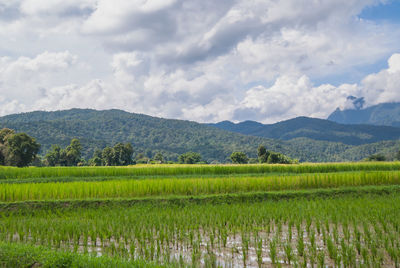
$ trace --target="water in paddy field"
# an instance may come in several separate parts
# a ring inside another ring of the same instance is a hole
[[[246,234],[244,240],[241,234],[229,235],[221,240],[216,238],[212,239],[207,233],[203,233],[191,242],[186,239],[180,241],[176,240],[161,244],[157,242],[153,246],[145,241],[133,241],[122,237],[117,240],[113,237],[106,239],[97,238],[95,243],[90,237],[84,238],[80,237],[78,242],[74,241],[59,241],[59,247],[65,250],[91,254],[95,256],[111,255],[131,259],[133,254],[134,259],[152,260],[161,263],[179,263],[194,264],[202,266],[237,267],[269,267],[273,265],[273,259],[283,267],[290,267],[295,264],[311,267],[311,261],[316,265],[318,261],[318,253],[322,252],[325,254],[324,265],[328,267],[336,266],[335,261],[330,258],[325,241],[328,236],[332,241],[336,240],[338,252],[340,252],[340,242],[350,246],[355,244],[356,236],[352,233],[346,232],[343,226],[332,224],[326,227],[330,230],[318,233],[316,225],[311,225],[307,227],[303,224],[300,230],[303,236],[304,246],[304,253],[300,254],[298,246],[299,236],[297,228],[286,225],[277,226],[271,225],[270,233],[265,230],[254,234]],[[392,267],[395,263],[384,253],[382,261],[382,267]],[[22,239],[18,233],[12,236],[13,242],[22,240],[33,241],[32,235]],[[355,252],[353,257],[355,262],[359,264],[364,263],[361,255]],[[288,244],[291,248],[290,261],[285,248]],[[275,256],[273,257],[271,245],[276,242]],[[360,236],[365,235],[360,226]],[[364,241],[362,246],[369,246]],[[374,232],[372,226],[370,232]],[[263,243],[259,242],[261,238]]]

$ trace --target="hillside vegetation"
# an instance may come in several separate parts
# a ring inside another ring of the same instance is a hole
[[[83,157],[90,158],[96,148],[102,149],[106,146],[112,146],[119,142],[132,143],[134,154],[143,153],[152,158],[157,152],[161,152],[169,160],[176,160],[180,154],[191,151],[200,153],[204,160],[210,162],[215,161],[226,162],[231,153],[237,151],[242,151],[250,157],[257,158],[257,147],[262,144],[269,150],[282,153],[292,158],[310,162],[360,160],[374,153],[384,152],[393,156],[400,146],[400,142],[381,142],[359,147],[337,142],[318,141],[307,138],[297,138],[287,141],[276,140],[239,134],[190,121],[165,119],[139,114],[130,113],[119,110],[113,110],[99,111],[87,109],[74,109],[65,111],[49,112],[35,112],[5,116],[0,118],[0,128],[6,127],[21,132],[25,132],[36,139],[41,145],[41,154],[44,155],[50,148],[52,144],[58,144],[64,147],[70,144],[72,138],[79,138],[83,148]]]

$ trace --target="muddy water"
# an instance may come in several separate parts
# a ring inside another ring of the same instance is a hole
[[[291,267],[294,263],[310,267],[312,262],[317,266],[318,259],[317,253],[321,252],[325,254],[324,261],[324,266],[333,267],[335,263],[329,257],[326,247],[323,242],[323,234],[318,234],[316,226],[310,226],[311,233],[308,233],[304,225],[300,228],[303,235],[305,258],[299,255],[297,248],[299,237],[296,227],[289,228],[286,224],[279,227],[273,225],[269,233],[261,230],[257,233],[247,233],[244,238],[240,233],[228,235],[225,242],[219,239],[215,238],[212,244],[209,233],[202,231],[194,240],[193,246],[187,239],[183,239],[180,243],[175,241],[168,244],[155,244],[153,251],[152,260],[162,263],[169,262],[182,262],[197,265],[201,267],[207,266],[234,267],[270,267],[274,266],[272,262],[271,246],[275,240],[277,245],[276,250],[275,263],[283,267]],[[98,237],[95,244],[89,236],[86,241],[81,237],[78,244],[68,241],[62,241],[59,246],[66,250],[76,250],[79,252],[87,252],[95,256],[110,255],[120,255],[123,248],[125,253],[121,257],[131,258],[133,254],[135,259],[146,259],[146,254],[144,252],[149,250],[150,244],[145,244],[130,240],[125,244],[124,239],[117,239],[113,238],[103,241]],[[292,257],[289,264],[288,254],[285,250],[285,245],[290,245]],[[336,229],[337,236],[342,239],[344,235],[342,228],[340,227]],[[385,267],[391,267],[391,261],[386,257],[384,264]],[[20,239],[18,234],[14,234],[12,238],[15,242]],[[333,236],[332,231],[335,227],[331,224],[329,235]],[[357,255],[357,263],[361,263],[361,257]],[[312,232],[315,239],[314,243],[311,242]],[[353,236],[349,237],[350,243],[354,240]],[[135,252],[132,251],[132,245],[135,245]],[[261,239],[262,241],[261,245],[257,242]],[[26,240],[31,240],[30,235]],[[193,253],[197,251],[197,255]]]

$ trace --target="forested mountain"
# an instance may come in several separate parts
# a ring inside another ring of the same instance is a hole
[[[400,127],[400,103],[383,103],[363,109],[347,110],[342,110],[338,109],[331,114],[328,118],[328,120],[344,124],[365,124],[380,125],[393,126]]]
[[[252,121],[246,121],[235,124],[229,121],[225,121],[211,125],[221,129],[248,135],[284,140],[289,140],[300,137],[323,141],[338,142],[351,145],[358,145],[390,140],[398,140],[400,137],[400,128],[385,126],[361,125],[351,125],[339,124],[331,121],[320,119],[304,117],[298,117],[296,118],[272,124],[263,124]]]
[[[143,153],[152,158],[156,152],[161,152],[170,160],[176,160],[177,156],[185,152],[192,151],[200,153],[204,159],[210,162],[214,160],[225,162],[233,151],[243,151],[250,157],[256,157],[257,147],[262,144],[269,150],[279,152],[302,161],[334,161],[359,160],[375,153],[382,152],[393,154],[399,147],[399,142],[382,142],[368,145],[368,147],[347,145],[342,143],[312,140],[307,138],[297,138],[287,141],[277,140],[240,134],[189,121],[158,118],[140,114],[129,113],[119,110],[111,110],[99,111],[87,109],[73,109],[64,111],[48,112],[35,112],[11,115],[0,117],[0,128],[8,127],[20,132],[25,132],[31,136],[36,138],[41,145],[41,153],[46,152],[52,144],[58,144],[62,146],[67,146],[73,138],[79,138],[83,147],[83,153],[86,158],[91,157],[95,148],[103,148],[107,145],[113,145],[119,142],[128,142],[132,143],[135,153]]]
[[[233,151],[240,150],[255,156],[257,145],[264,144],[275,151],[286,145],[275,141],[231,133],[194,122],[179,120],[163,119],[140,114],[135,114],[117,110],[98,111],[87,109],[74,109],[65,111],[47,112],[35,112],[5,116],[0,118],[0,127],[6,127],[25,132],[34,137],[42,144],[42,153],[48,150],[52,144],[68,145],[72,138],[78,138],[83,145],[85,158],[91,157],[95,148],[102,148],[108,145],[113,145],[118,142],[131,142],[136,153],[141,152],[150,157],[160,151],[170,159],[176,159],[178,155],[188,151],[200,152],[207,161],[217,160],[225,161]]]

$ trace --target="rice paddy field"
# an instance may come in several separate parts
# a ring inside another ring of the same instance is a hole
[[[126,167],[17,168],[0,167],[0,267],[400,267],[400,162],[386,163],[353,163],[274,165],[149,165]]]

